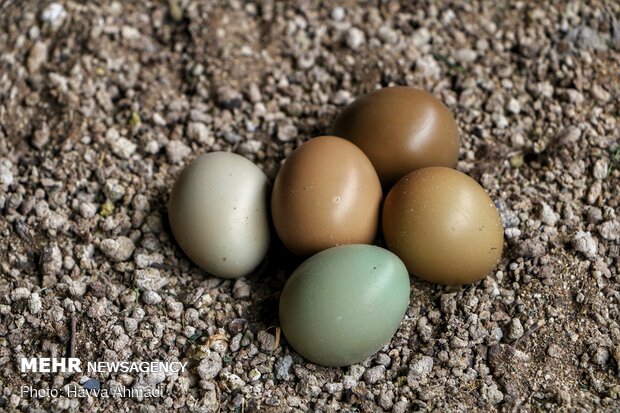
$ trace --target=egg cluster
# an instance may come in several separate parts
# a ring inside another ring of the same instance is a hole
[[[294,255],[308,259],[297,268],[285,285],[280,298],[280,320],[283,331],[290,345],[310,361],[329,366],[342,366],[360,362],[380,349],[394,334],[407,309],[410,289],[409,273],[433,283],[456,285],[483,279],[500,259],[503,247],[503,231],[497,209],[482,187],[471,178],[455,169],[459,150],[459,131],[448,108],[427,92],[407,87],[389,87],[354,100],[336,119],[330,135],[312,138],[292,152],[279,171],[272,189],[267,178],[257,166],[239,155],[223,152],[206,153],[184,169],[173,186],[169,206],[169,221],[176,240],[191,260],[207,272],[223,278],[237,278],[251,273],[264,259],[270,244],[270,217],[281,241]],[[372,245],[380,228],[388,250]],[[384,190],[388,195],[382,204]]]

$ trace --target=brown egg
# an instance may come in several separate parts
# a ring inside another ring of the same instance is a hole
[[[388,248],[403,260],[409,272],[425,280],[441,284],[454,285],[470,283],[484,278],[500,260],[503,248],[503,230],[499,214],[488,194],[475,180],[456,170],[443,167],[428,167],[413,172],[402,178],[390,191],[385,201],[382,219],[383,231]]]
[[[363,152],[349,141],[337,137],[323,136],[309,140],[293,151],[280,170],[274,183],[271,206],[274,225],[281,240],[290,251],[299,256],[307,256],[334,246],[346,244],[361,244],[373,242],[376,233],[382,196],[381,185],[372,164]]]
[[[439,166],[456,167],[459,151],[459,131],[452,114],[442,102],[427,92],[409,87],[399,86],[380,89],[357,99],[348,106],[344,110],[336,119],[331,134],[348,139],[362,149],[372,162],[384,187],[390,187],[399,179],[413,170],[430,166]]]

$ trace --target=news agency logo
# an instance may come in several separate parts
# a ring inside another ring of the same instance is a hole
[[[25,373],[82,373],[84,369],[89,375],[93,373],[133,373],[137,374],[158,372],[169,373],[180,373],[185,371],[188,362],[171,361],[167,362],[157,361],[138,362],[134,361],[96,362],[87,362],[84,366],[79,358],[34,357],[36,358],[21,358],[20,363],[20,372]],[[37,388],[27,385],[21,385],[21,396],[33,398],[56,398],[62,395],[72,398],[80,398],[92,396],[101,398],[116,397],[129,397],[139,400],[146,398],[154,398],[163,397],[164,393],[163,386],[146,386],[137,384],[130,388],[120,385],[103,385],[98,379],[89,379],[81,386],[72,385],[59,388]]]
[[[30,372],[35,373],[56,373],[60,372],[64,373],[66,372],[71,373],[82,372],[80,365],[81,363],[80,359],[76,358],[21,358],[20,369],[22,373]]]
[[[129,361],[121,361],[107,362],[103,361],[101,362],[87,362],[86,369],[88,373],[152,373],[156,372],[171,373],[179,373],[184,372],[188,362],[170,361],[171,362],[156,361],[141,362]],[[22,358],[20,361],[20,371],[23,373],[73,373],[82,372],[82,364],[80,358],[70,358],[45,357],[41,358]]]

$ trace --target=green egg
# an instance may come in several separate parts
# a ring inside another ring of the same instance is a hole
[[[394,335],[407,309],[409,300],[410,284],[408,272],[402,261],[390,251],[370,245],[344,245],[322,251],[308,259],[299,266],[288,280],[281,294],[279,309],[281,328],[288,342],[298,353],[311,362],[326,366],[344,366],[361,362],[381,349]]]

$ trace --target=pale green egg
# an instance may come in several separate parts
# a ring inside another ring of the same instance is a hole
[[[171,192],[168,211],[169,222],[176,241],[191,260],[205,271],[222,278],[236,278],[244,276],[253,271],[263,260],[268,250],[270,241],[269,206],[270,184],[268,179],[258,166],[242,156],[226,152],[212,152],[199,157],[184,169],[177,179]]]
[[[410,287],[408,271],[402,261],[390,251],[372,245],[346,245],[327,249],[309,258],[298,267],[286,283],[281,295],[279,309],[281,327],[288,342],[298,353],[311,362],[327,366],[345,366],[360,362],[375,353],[389,341],[397,330],[408,307]]]

